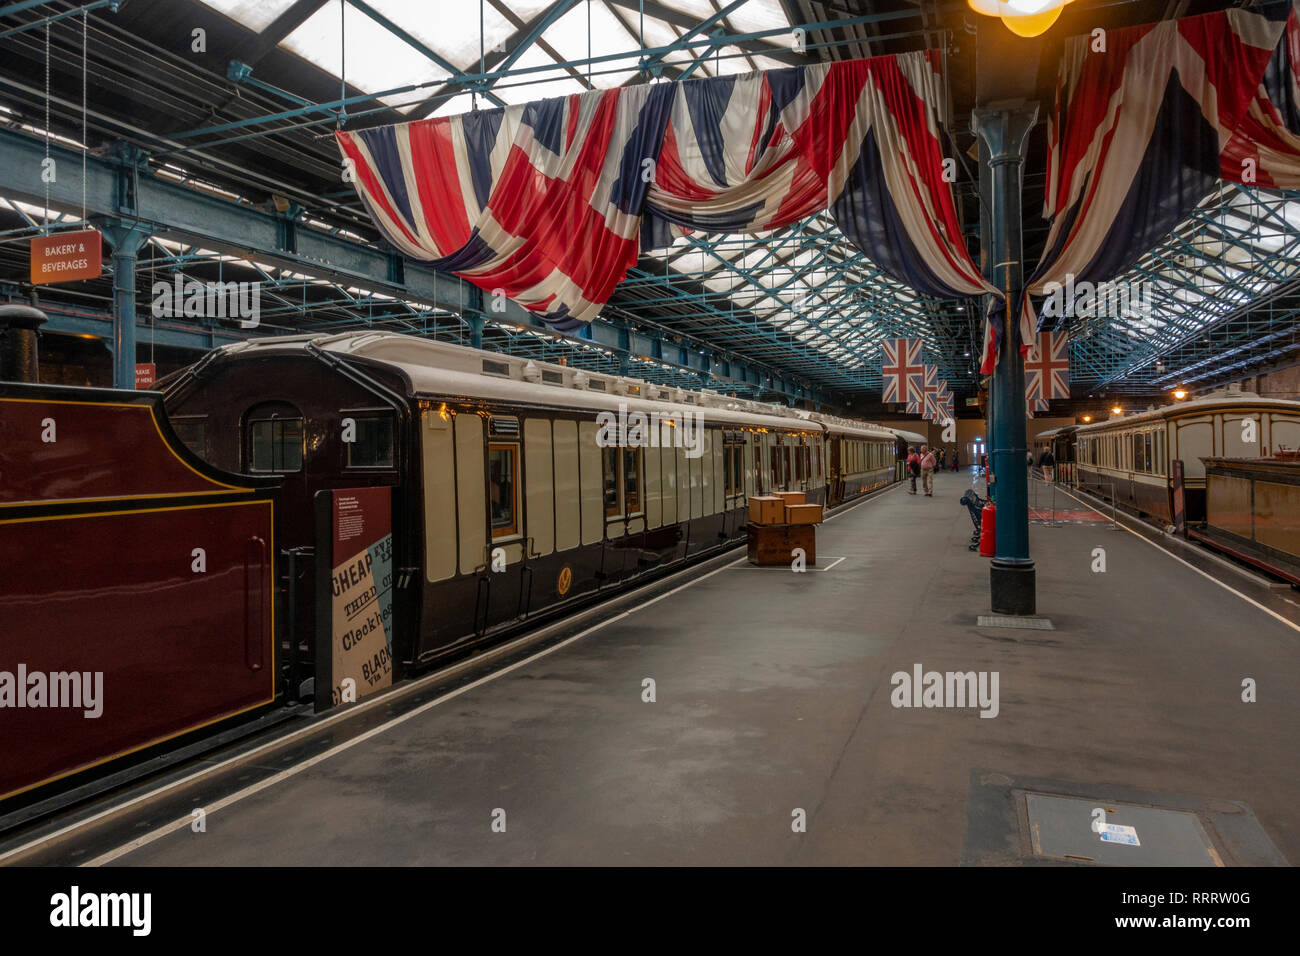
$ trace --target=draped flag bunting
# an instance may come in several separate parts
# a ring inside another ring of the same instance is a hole
[[[1055,105],[1048,126],[1048,179],[1043,213],[1051,225],[1045,250],[1026,286],[1032,296],[1044,296],[1072,279],[1075,285],[1103,282],[1123,273],[1209,194],[1217,180],[1289,189],[1300,188],[1300,0],[1288,0],[1104,32],[1104,50],[1097,50],[1095,36],[1068,39],[1058,78]],[[1029,294],[1017,304],[1021,342],[1030,342],[1035,329],[1059,325],[1060,315],[1036,316]],[[992,371],[991,353],[986,348],[984,374]]]
[[[885,339],[882,344],[882,378],[883,384],[882,403],[906,403],[908,414],[920,413],[922,399],[922,383],[924,372],[922,357],[923,340],[919,338]]]
[[[1031,348],[1025,359],[1024,368],[1027,398],[1047,400],[1070,398],[1069,371],[1068,332],[1063,331],[1045,331],[1035,334]]]
[[[828,208],[842,232],[881,269],[922,294],[954,298],[992,291],[965,249],[949,182],[944,181],[939,119],[946,113],[939,55],[920,52],[662,84],[619,87],[484,111],[335,134],[346,168],[377,230],[402,253],[458,275],[493,295],[511,298],[558,330],[572,331],[594,318],[643,249],[665,245],[684,232],[755,232],[777,229]]]
[[[939,380],[937,384],[935,400],[938,411],[936,422],[942,424],[946,421],[949,414],[949,407],[952,401],[952,397],[946,380]]]

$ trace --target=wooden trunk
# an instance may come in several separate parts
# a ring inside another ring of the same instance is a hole
[[[814,566],[816,561],[814,525],[772,525],[762,526],[750,524],[748,528],[748,558],[751,563],[762,566],[792,565],[795,549],[803,549],[805,565]]]

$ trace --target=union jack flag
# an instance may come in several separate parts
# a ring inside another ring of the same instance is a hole
[[[923,393],[924,407],[923,416],[928,420],[936,423],[940,421],[941,411],[938,395],[938,388],[937,367],[926,365],[922,389]]]
[[[1106,30],[1106,54],[1092,55],[1088,33],[1067,39],[1057,79],[1055,104],[1047,119],[1048,163],[1043,215],[1050,223],[1045,249],[1025,287],[1034,296],[1048,295],[1052,284],[1105,281],[1122,274],[1193,210],[1220,180],[1274,189],[1300,189],[1300,0],[1247,5],[1151,24]],[[1018,306],[1021,326],[1040,327],[1028,294]],[[1043,316],[1042,328],[1058,324],[1060,319]]]
[[[909,415],[919,413],[923,399],[922,387],[925,368],[922,358],[923,340],[919,338],[885,339],[882,344],[882,378],[883,384],[882,403],[906,403]]]
[[[943,424],[952,417],[953,398],[946,380],[939,380],[937,384],[936,402],[938,406],[939,414],[935,421],[939,424]]]
[[[1027,399],[1052,400],[1070,397],[1068,333],[1064,331],[1045,331],[1037,334],[1024,363],[1024,369]]]
[[[594,318],[644,249],[659,247],[686,231],[739,233],[774,230],[827,209],[846,236],[880,268],[923,294],[950,297],[990,291],[964,246],[950,183],[945,182],[940,119],[946,112],[941,56],[917,52],[662,84],[629,86],[371,129],[335,132],[345,166],[375,226],[398,251],[515,301],[558,330],[573,331]]]
[[[1031,390],[1029,382],[1027,377],[1025,390],[1026,400],[1026,417],[1030,419],[1034,418],[1036,414],[1042,413],[1049,409],[1049,400],[1036,396]]]

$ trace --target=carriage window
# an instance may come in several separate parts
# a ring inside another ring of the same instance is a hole
[[[641,513],[642,460],[640,449],[623,449],[623,481],[625,513],[629,515]]]
[[[301,418],[283,419],[249,421],[249,458],[251,471],[290,472],[301,470],[302,464],[303,422]]]
[[[489,464],[490,493],[489,504],[493,539],[518,534],[518,448],[517,444],[493,443],[489,447]]]
[[[206,419],[201,417],[193,418],[172,418],[171,422],[173,429],[182,442],[193,452],[201,457],[205,455],[205,431]]]
[[[623,449],[608,447],[602,449],[603,493],[606,519],[641,514],[643,510],[642,495],[644,466],[641,449]]]
[[[621,512],[619,497],[619,449],[612,447],[604,447],[602,451],[603,497],[605,514],[606,518],[619,516]]]
[[[347,466],[351,468],[374,467],[392,468],[394,461],[393,421],[388,415],[363,417],[359,415],[349,415],[345,413],[343,417],[352,419],[355,424],[353,441],[345,443],[347,451]]]

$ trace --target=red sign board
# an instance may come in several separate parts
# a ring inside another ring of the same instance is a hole
[[[102,247],[101,234],[94,230],[83,231],[36,237],[31,240],[31,256],[30,281],[34,284],[45,284],[97,278],[102,274]]]
[[[151,388],[156,380],[156,364],[150,363],[138,363],[135,368],[135,387],[137,390]]]

